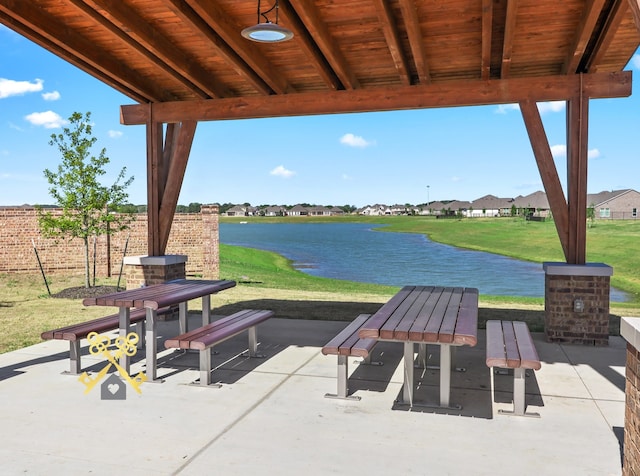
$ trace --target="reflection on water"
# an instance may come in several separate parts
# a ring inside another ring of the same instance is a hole
[[[376,232],[371,224],[355,223],[326,223],[238,224],[220,223],[220,241],[225,244],[256,248],[276,252],[291,260],[295,268],[312,275],[337,279],[397,286],[411,284],[477,287],[482,294],[514,296],[544,297],[544,274],[541,263],[531,263],[489,253],[466,250],[433,242],[421,234]],[[611,289],[611,300],[624,302],[624,293]]]

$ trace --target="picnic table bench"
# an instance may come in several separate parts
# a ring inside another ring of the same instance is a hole
[[[70,349],[70,368],[68,372],[63,372],[73,375],[78,375],[82,372],[81,359],[81,352],[80,345],[82,339],[86,339],[91,332],[102,333],[118,329],[119,325],[119,314],[116,313],[92,320],[71,325],[43,332],[40,337],[44,340],[65,340],[69,341]],[[138,348],[142,348],[144,344],[144,334],[146,314],[145,309],[135,309],[130,312],[130,322],[136,325],[136,333],[139,337],[138,344]],[[170,307],[158,309],[157,314],[165,314],[173,311]]]
[[[349,395],[348,382],[348,357],[363,357],[362,364],[379,365],[383,365],[383,362],[371,361],[371,352],[377,343],[377,339],[365,338],[361,338],[357,335],[359,331],[370,317],[370,314],[360,314],[329,342],[321,349],[324,355],[337,355],[337,394],[328,393],[324,396],[328,398],[335,398],[355,400],[360,400],[360,396]]]
[[[513,369],[514,373],[513,390],[513,400],[514,404],[513,411],[499,410],[499,413],[523,416],[532,416],[539,417],[539,413],[526,413],[525,393],[526,375],[526,369],[539,370],[541,365],[534,343],[526,323],[519,321],[511,321],[489,320],[486,324],[487,343],[486,348],[486,365],[491,368],[496,367],[506,369]]]
[[[187,332],[187,311],[188,301],[197,298],[202,298],[202,314],[203,326],[211,321],[211,295],[221,291],[235,286],[237,282],[228,280],[201,280],[179,279],[172,281],[86,299],[82,300],[85,306],[107,306],[119,308],[119,328],[120,336],[126,336],[129,331],[132,309],[146,309],[146,373],[149,381],[157,381],[157,344],[156,339],[158,310],[168,306],[178,305],[180,333]],[[129,356],[124,352],[120,359],[120,365],[128,374],[129,370]]]
[[[166,340],[164,345],[168,349],[172,348],[179,349],[193,349],[199,351],[200,386],[207,386],[220,387],[220,384],[212,384],[211,367],[211,347],[248,330],[249,346],[248,351],[249,357],[263,357],[257,353],[257,333],[256,326],[274,315],[274,311],[264,310],[248,310],[240,311],[188,332]]]

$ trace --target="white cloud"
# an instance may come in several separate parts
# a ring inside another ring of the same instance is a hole
[[[36,112],[25,116],[25,119],[32,124],[38,126],[42,126],[48,129],[57,128],[61,127],[67,123],[61,116],[54,112],[49,110],[45,112]]]
[[[549,102],[543,102],[537,104],[539,112],[542,114],[549,112],[560,112],[564,110],[566,105],[566,101],[553,101]]]
[[[559,145],[554,145],[550,147],[552,155],[555,159],[563,157],[566,157],[566,145],[562,144],[557,144]]]
[[[123,136],[123,133],[120,131],[113,130],[109,130],[108,133],[109,137],[112,138],[119,138]]]
[[[630,63],[635,69],[640,70],[640,54],[635,54],[631,59]]]
[[[340,143],[348,146],[364,148],[374,144],[374,142],[366,141],[363,137],[355,135],[351,133],[345,133],[340,139]]]
[[[509,112],[514,110],[519,111],[519,108],[520,109],[518,104],[502,104],[497,106],[496,113],[501,114],[505,114]]]
[[[4,78],[0,78],[0,99],[32,92],[37,92],[43,90],[43,80],[37,78],[34,82],[24,81],[17,81]]]
[[[452,182],[458,182],[462,180],[461,178],[457,176],[453,176],[451,179]]]
[[[279,165],[270,172],[271,175],[278,176],[284,178],[289,178],[296,174],[294,173],[296,172],[286,169],[283,165]]]
[[[352,177],[347,174],[342,174],[341,177],[341,179],[347,181],[352,180]]]
[[[51,92],[43,93],[42,96],[45,101],[54,101],[59,100],[61,96],[59,92],[57,91],[53,91]]]
[[[9,122],[9,127],[12,129],[19,131],[24,131],[24,129],[17,125],[11,122]]]
[[[556,159],[566,157],[567,151],[566,145],[560,144],[556,145],[550,146],[552,155]],[[600,157],[601,155],[600,151],[596,148],[588,150],[587,155],[588,159],[595,159]]]
[[[588,159],[596,159],[600,157],[601,155],[600,151],[597,149],[596,148],[588,150]]]

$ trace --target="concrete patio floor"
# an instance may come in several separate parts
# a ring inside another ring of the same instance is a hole
[[[352,365],[357,359],[350,359],[350,389],[361,401],[326,399],[323,394],[336,391],[336,357],[322,355],[319,349],[347,324],[342,322],[271,319],[258,327],[259,348],[265,359],[248,359],[238,355],[247,345],[246,335],[238,336],[216,347],[214,379],[224,385],[220,388],[202,388],[186,385],[198,377],[196,354],[161,350],[158,375],[165,378],[163,383],[142,383],[140,395],[129,386],[124,400],[102,399],[100,383],[87,394],[77,377],[60,374],[69,368],[67,341],[51,341],[0,355],[0,474],[185,475],[213,474],[236,475],[262,474],[285,475],[365,474],[472,475],[620,475],[624,421],[625,343],[621,337],[611,337],[609,347],[599,348],[545,343],[541,334],[533,334],[543,368],[526,378],[528,411],[540,413],[540,419],[499,415],[497,409],[512,409],[511,375],[495,375],[496,396],[491,395],[491,374],[484,362],[484,331],[480,331],[478,346],[459,348],[456,363],[468,370],[452,374],[451,402],[463,405],[459,411],[395,408],[393,403],[402,387],[402,344],[380,343],[374,350],[374,359],[385,361],[382,367]],[[427,370],[419,379],[415,398],[433,402],[438,398],[438,370]],[[164,349],[162,338],[177,334],[177,321],[160,322],[158,349]],[[105,366],[105,360],[83,354],[83,366],[96,374]],[[135,356],[131,374],[144,370],[144,362]],[[437,361],[436,346],[427,348]],[[190,316],[196,326],[198,316]]]

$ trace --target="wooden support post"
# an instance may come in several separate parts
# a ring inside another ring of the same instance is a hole
[[[550,205],[556,227],[566,260],[569,260],[569,251],[568,214],[567,204],[548,141],[537,106],[535,101],[520,101],[520,108],[530,140],[543,185]]]
[[[569,226],[568,230],[569,236],[569,255],[566,261],[571,264],[584,264],[586,260],[586,230],[587,208],[587,171],[588,149],[588,103],[589,99],[584,93],[581,87],[578,95],[567,102],[567,187]]]
[[[163,143],[163,124],[154,120],[153,104],[149,104],[149,119],[147,123],[147,144],[148,238],[148,256],[161,256],[165,254],[166,249],[172,224],[197,123],[196,121],[187,121],[180,123],[172,123],[167,125],[165,138]]]

